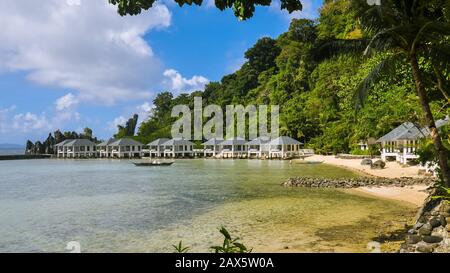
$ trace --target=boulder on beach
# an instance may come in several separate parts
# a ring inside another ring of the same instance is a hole
[[[386,164],[385,162],[381,160],[379,160],[375,161],[372,165],[372,169],[382,169],[384,168]]]
[[[365,165],[372,166],[373,163],[371,159],[367,158],[366,158],[361,161],[361,165]]]

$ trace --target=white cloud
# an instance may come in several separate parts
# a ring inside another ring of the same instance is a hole
[[[66,109],[70,109],[75,106],[80,102],[78,100],[72,93],[68,93],[68,94],[64,96],[57,99],[55,103],[56,110],[61,111]]]
[[[12,120],[12,129],[13,129],[20,132],[26,133],[32,131],[48,131],[52,129],[52,127],[49,123],[45,114],[45,113],[42,114],[38,116],[38,115],[28,112],[24,114],[15,114]]]
[[[208,79],[202,76],[198,76],[196,75],[189,79],[184,78],[179,72],[173,69],[169,69],[164,71],[164,75],[167,79],[166,83],[171,90],[177,92],[190,92],[198,90],[204,90],[205,85],[209,83]]]
[[[81,100],[90,100],[103,104],[112,104],[120,100],[151,98],[150,90],[159,88],[161,84],[163,68],[160,60],[154,56],[152,50],[143,37],[149,31],[170,26],[171,20],[171,13],[165,5],[158,4],[148,11],[139,16],[122,17],[117,14],[116,7],[111,5],[105,0],[50,0],[45,1],[23,0],[19,1],[10,1],[0,9],[0,23],[3,27],[0,33],[0,72],[25,71],[29,80],[40,84],[65,88],[80,92],[77,96]]]
[[[151,114],[152,109],[153,111],[154,105],[149,103],[148,101],[137,107],[137,113],[139,116],[138,126],[136,127],[139,127],[142,122],[147,120]]]
[[[117,128],[119,125],[124,126],[128,119],[127,119],[123,116],[118,116],[120,117],[116,117],[113,121],[108,123],[108,126],[110,130],[115,131],[117,130]]]

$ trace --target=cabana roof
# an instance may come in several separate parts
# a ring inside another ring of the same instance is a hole
[[[110,139],[99,144],[96,146],[107,146],[112,143],[118,140],[111,138]]]
[[[246,144],[246,143],[245,139],[239,137],[235,137],[233,138],[227,139],[220,143],[220,145],[242,145]]]
[[[415,140],[424,137],[428,135],[428,130],[426,129],[420,128],[418,125],[411,122],[405,122],[394,129],[382,137],[377,140],[378,143],[383,142],[389,141],[404,140]]]
[[[95,146],[97,145],[93,142],[87,139],[76,139],[65,143],[63,146]]]
[[[143,144],[139,142],[129,138],[124,138],[117,140],[109,144],[108,146],[143,146]]]
[[[195,144],[192,142],[182,138],[174,138],[176,139],[171,139],[164,143],[162,144],[165,146],[175,146],[182,145],[186,145],[190,146]]]
[[[171,139],[167,138],[159,138],[149,143],[147,146],[160,146],[169,141]]]
[[[414,123],[410,122],[405,122],[377,140],[378,143],[389,141],[404,140],[416,140],[428,136],[430,132],[427,127],[420,128],[420,126]],[[450,121],[449,116],[447,116],[443,119],[440,119],[435,122],[437,129],[449,123]]]
[[[286,136],[282,136],[275,139],[270,142],[270,145],[301,145],[302,143],[290,137]]]
[[[247,145],[262,145],[270,143],[271,140],[270,137],[266,136],[260,136],[262,137],[258,137],[248,142],[247,141]]]
[[[63,146],[67,143],[73,141],[73,139],[67,139],[65,140],[64,140],[55,145],[55,147],[58,147]]]
[[[207,142],[202,143],[203,146],[210,145],[217,145],[221,144],[224,140],[222,139],[216,138],[212,138],[206,141]]]

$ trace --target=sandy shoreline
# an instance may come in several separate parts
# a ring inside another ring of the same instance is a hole
[[[320,161],[327,164],[343,167],[354,171],[366,175],[390,178],[409,177],[413,177],[417,178],[422,177],[418,175],[419,167],[415,166],[403,167],[395,162],[387,162],[385,169],[379,170],[374,170],[367,166],[360,165],[361,159],[341,159],[330,156],[314,155],[314,156],[307,158],[306,161]],[[370,195],[386,199],[395,200],[409,203],[418,207],[422,205],[424,201],[428,196],[428,193],[426,192],[427,186],[423,185],[416,185],[409,187],[364,187],[347,190],[346,191],[356,194]]]

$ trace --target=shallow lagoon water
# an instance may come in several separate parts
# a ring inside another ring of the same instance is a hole
[[[240,238],[256,252],[263,251],[366,251],[365,245],[386,226],[399,219],[407,219],[415,209],[400,203],[355,195],[332,189],[283,188],[279,184],[290,176],[349,177],[356,175],[347,170],[321,164],[291,164],[285,161],[233,160],[179,160],[171,167],[136,167],[128,160],[32,160],[0,162],[0,252],[65,252],[66,242],[79,241],[84,252],[172,252],[171,245],[183,240],[195,252],[209,252],[208,246],[220,244],[221,238],[216,228],[223,225]]]

